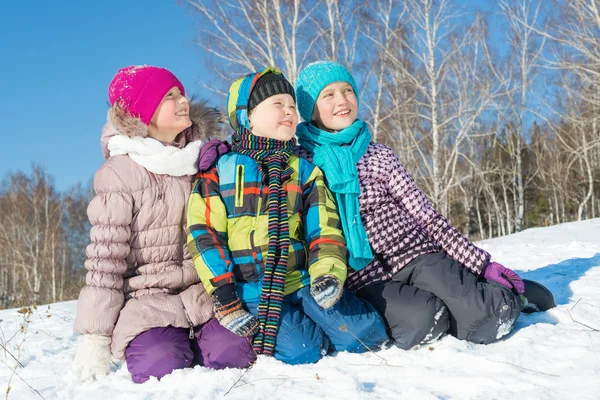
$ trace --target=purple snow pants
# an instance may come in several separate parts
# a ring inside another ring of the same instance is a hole
[[[126,361],[128,369],[134,382],[143,383],[153,376],[159,379],[176,369],[187,368],[198,364],[212,369],[235,368],[246,368],[256,360],[256,356],[252,349],[251,342],[247,338],[238,336],[221,326],[217,320],[213,318],[204,324],[194,328],[194,339],[189,339],[190,330],[185,328],[165,327],[152,328],[135,337],[130,343],[126,350]]]

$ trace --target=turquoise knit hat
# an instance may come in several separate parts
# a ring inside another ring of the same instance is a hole
[[[301,71],[296,81],[296,90],[297,106],[300,114],[304,121],[310,122],[317,99],[322,90],[329,84],[337,82],[346,82],[351,85],[356,95],[358,103],[358,93],[355,81],[350,72],[343,66],[337,63],[328,61],[320,61],[309,64]]]

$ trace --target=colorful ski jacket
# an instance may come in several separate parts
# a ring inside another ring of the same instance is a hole
[[[188,238],[189,250],[201,280],[210,295],[215,290],[210,280],[230,271],[235,275],[238,294],[243,302],[259,301],[268,247],[268,203],[269,189],[264,165],[247,156],[232,152],[222,156],[211,170],[199,174],[194,184],[188,207],[188,223],[190,231]],[[325,183],[321,170],[313,164],[295,155],[291,155],[288,163],[292,172],[283,178],[283,185],[287,195],[288,222],[290,239],[285,294],[290,294],[303,287],[319,276],[331,274],[344,282],[347,275],[346,259],[347,253],[335,202]]]

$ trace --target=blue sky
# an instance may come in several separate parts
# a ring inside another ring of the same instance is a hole
[[[79,182],[87,183],[103,161],[99,141],[101,129],[106,119],[108,83],[119,68],[134,64],[149,64],[167,67],[181,79],[189,92],[203,94],[199,84],[201,53],[193,44],[193,20],[189,12],[174,0],[108,0],[84,2],[48,1],[29,2],[25,1],[2,2],[0,9],[0,80],[4,95],[0,97],[0,112],[2,116],[0,155],[0,178],[9,170],[30,171],[32,162],[43,164],[54,177],[59,191]]]
[[[50,1],[4,1],[0,7],[0,85],[4,94],[0,98],[0,112],[2,117],[0,155],[0,179],[9,171],[29,171],[33,162],[44,165],[54,178],[58,189],[63,190],[78,182],[87,183],[103,161],[99,143],[100,132],[106,117],[108,84],[118,68],[135,64],[147,64],[167,67],[180,78],[189,94],[209,95],[200,85],[201,80],[208,78],[203,70],[201,49],[193,44],[195,32],[193,15],[175,0],[106,0],[85,2]],[[479,1],[469,0],[469,7],[490,12],[495,0]]]

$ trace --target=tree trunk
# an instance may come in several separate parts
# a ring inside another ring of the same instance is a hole
[[[523,179],[522,156],[521,151],[522,143],[520,134],[519,133],[517,138],[516,161],[516,198],[517,202],[515,212],[515,231],[518,232],[523,229],[524,211],[524,186]]]
[[[475,204],[478,222],[478,227],[479,233],[481,240],[485,239],[485,234],[483,226],[481,212],[479,203],[479,199],[478,198],[475,200]]]
[[[583,163],[585,167],[585,171],[587,175],[588,186],[588,190],[586,195],[579,205],[578,212],[578,221],[581,221],[584,209],[587,205],[587,203],[592,197],[593,192],[594,188],[593,181],[593,173],[588,157],[588,153],[587,140],[585,132],[582,132],[583,144]],[[592,207],[593,209],[593,202]]]
[[[558,197],[556,190],[556,187],[553,187],[553,193],[555,210],[556,220],[556,224],[560,224],[561,223],[560,214],[560,210],[559,206]]]
[[[438,93],[436,63],[436,39],[434,29],[431,19],[431,1],[425,0],[425,7],[426,18],[425,25],[427,42],[428,58],[428,64],[426,64],[426,69],[429,81],[430,87],[429,99],[431,112],[432,157],[433,187],[433,202],[436,207],[440,207],[441,203],[442,181],[440,163],[441,152],[440,143],[440,131],[438,111]]]
[[[505,207],[506,217],[506,232],[503,232],[503,235],[510,234],[511,234],[511,225],[512,225],[510,208],[506,185],[502,185],[503,199]]]

